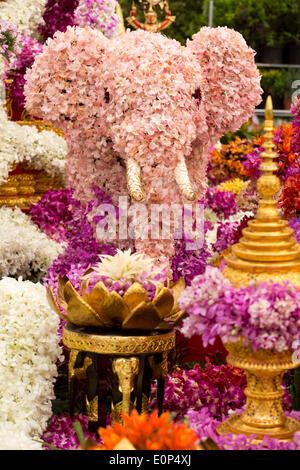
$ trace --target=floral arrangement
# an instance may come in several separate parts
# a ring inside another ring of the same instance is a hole
[[[244,372],[229,365],[217,365],[207,362],[206,366],[202,368],[198,363],[191,369],[181,369],[177,368],[167,376],[164,407],[170,414],[175,423],[184,419],[196,432],[198,437],[204,439],[210,436],[222,449],[234,447],[234,440],[228,435],[226,439],[222,436],[215,437],[216,426],[234,410],[242,408],[245,402],[244,390],[246,383],[246,378]],[[43,441],[57,448],[65,450],[77,449],[79,444],[78,438],[75,432],[72,420],[68,415],[63,414],[59,416],[53,416],[47,428],[42,437]],[[74,415],[74,422],[80,422],[85,440],[90,437],[94,442],[96,438],[87,431],[87,417],[80,415]],[[297,413],[291,411],[291,400],[284,383],[284,401],[285,409],[296,418]],[[266,448],[288,448],[291,444],[283,444],[275,440],[270,440]],[[247,449],[245,437],[237,436],[237,449]],[[151,409],[156,407],[155,398],[151,403]],[[295,450],[297,440],[295,435],[295,442],[291,445]],[[110,440],[112,447],[116,443]],[[155,384],[152,390],[155,394]],[[251,449],[253,444],[248,444]],[[257,448],[263,448],[262,444]]]
[[[93,448],[95,450],[102,450],[100,449],[110,450],[114,449],[123,438],[127,438],[128,440],[136,450],[196,450],[197,436],[195,432],[187,427],[186,423],[175,423],[171,421],[170,413],[164,412],[159,417],[156,410],[149,415],[143,414],[139,415],[134,409],[129,416],[123,415],[124,425],[117,423],[106,428],[100,428],[99,432],[104,444]]]
[[[41,438],[41,440],[45,443],[43,447],[45,450],[49,450],[50,446],[63,450],[74,450],[78,448],[79,444],[79,440],[73,425],[74,421],[80,423],[84,438],[90,438],[99,443],[103,441],[88,431],[88,420],[87,416],[80,414],[75,415],[73,421],[68,414],[62,414],[58,417],[53,415],[48,425]]]
[[[256,180],[251,178],[248,182],[247,186],[243,189],[242,190],[240,194],[237,198],[237,205],[240,211],[250,211],[254,213],[255,214],[257,210],[258,207],[259,197],[256,184]]]
[[[42,16],[44,11],[46,0],[6,0],[0,2],[0,16],[3,21],[10,24],[14,24],[16,28],[21,34],[25,34],[32,35],[36,34],[38,26],[44,22]]]
[[[280,197],[278,201],[278,206],[282,208],[285,216],[288,217],[292,217],[296,215],[300,210],[300,173],[294,176],[290,176],[286,181],[281,193]]]
[[[46,429],[48,421],[52,414],[51,400],[54,398],[53,387],[57,373],[56,362],[62,359],[57,332],[59,321],[57,316],[52,311],[47,303],[46,290],[41,284],[4,277],[0,282],[0,374],[2,379],[0,385],[0,430],[2,438],[0,444],[1,448],[9,447],[14,432],[14,449],[27,447],[30,439],[39,439],[42,433]],[[36,444],[32,443],[29,448],[37,448]],[[7,438],[5,433],[7,429]]]
[[[115,291],[123,296],[132,284],[139,283],[147,292],[152,301],[153,300],[158,282],[163,283],[166,281],[166,269],[161,266],[157,267],[154,264],[154,259],[149,257],[142,253],[131,253],[131,250],[122,251],[118,249],[115,255],[99,255],[100,262],[92,267],[92,272],[82,277],[83,280],[88,279],[89,283],[86,292],[88,293],[98,282],[102,282],[110,292]]]
[[[202,335],[203,345],[213,344],[218,335],[224,344],[228,342],[236,342],[241,338],[245,346],[250,344],[255,352],[258,349],[275,350],[282,352],[292,348],[294,341],[300,339],[299,327],[300,323],[300,298],[299,291],[291,284],[284,285],[272,283],[254,283],[242,288],[234,288],[230,282],[223,275],[219,269],[208,266],[204,274],[196,277],[180,296],[179,303],[180,309],[188,313],[188,318],[184,319],[181,331],[185,336],[190,337],[195,334]]]
[[[273,140],[278,157],[277,161],[278,165],[278,170],[277,174],[281,180],[283,184],[289,176],[294,176],[300,172],[300,157],[299,152],[295,152],[292,145],[294,137],[295,131],[292,123],[288,124],[283,123],[280,127],[274,129],[274,138]],[[263,146],[264,138],[262,135],[259,139],[260,145],[255,147],[252,153],[248,154],[246,159],[242,162],[247,176],[253,179],[257,179],[260,175],[259,167],[262,160],[261,154],[264,149]]]
[[[200,440],[204,439],[205,441],[209,436],[221,450],[300,450],[300,433],[296,431],[292,442],[284,442],[277,439],[265,436],[262,442],[258,444],[255,443],[255,434],[250,438],[242,434],[240,435],[235,435],[230,433],[225,435],[219,435],[216,428],[221,422],[213,417],[208,408],[204,407],[199,411],[190,410],[187,414],[187,419],[190,427],[195,430]],[[300,421],[300,412],[288,412],[287,415]]]
[[[226,28],[202,29],[186,47],[161,35],[142,31],[127,32],[116,39],[108,40],[88,27],[84,29],[68,27],[65,33],[57,32],[36,59],[32,69],[28,70],[25,91],[27,98],[27,109],[34,115],[50,120],[58,127],[66,131],[68,142],[68,177],[70,186],[74,188],[76,196],[84,203],[92,199],[91,186],[96,184],[110,196],[115,204],[118,197],[127,195],[126,166],[140,168],[146,203],[173,202],[183,202],[175,169],[183,167],[188,187],[196,189],[200,198],[205,189],[205,161],[206,149],[219,138],[226,128],[234,129],[251,114],[260,97],[259,75],[254,62],[254,53],[246,45],[239,33],[231,31]],[[174,253],[174,241],[168,240],[150,243],[137,238],[135,247],[155,257],[171,258]],[[217,94],[222,94],[225,86],[229,99],[223,103],[226,109],[218,109],[219,117],[216,116],[215,102],[210,102],[213,90]],[[216,69],[214,80],[208,75],[210,68],[207,64],[211,60],[211,68],[219,64],[219,56],[223,66]],[[237,68],[242,67],[237,76],[228,63],[236,62]],[[153,54],[153,49],[159,50],[159,61]],[[61,70],[66,71],[64,79],[61,74]],[[207,58],[207,48],[212,51]],[[176,113],[179,108],[185,112]]]
[[[117,33],[120,19],[115,13],[117,4],[117,0],[79,0],[79,4],[74,13],[74,24],[82,27],[89,26],[102,32],[106,37],[111,38]]]
[[[16,277],[20,276],[34,280],[40,280],[46,273],[53,261],[59,254],[63,252],[63,247],[56,242],[50,239],[36,227],[29,217],[17,208],[13,210],[5,207],[0,207],[0,218],[2,229],[0,235],[0,256],[1,260],[0,267],[0,276],[12,276]]]
[[[225,181],[217,186],[218,191],[229,191],[236,195],[237,196],[239,196],[242,190],[247,186],[248,182],[243,180],[239,178],[233,178],[233,179],[226,181]]]
[[[66,141],[52,130],[44,130],[40,132],[35,126],[20,125],[12,121],[8,121],[5,111],[0,112],[0,138],[1,142],[0,153],[0,184],[4,183],[8,179],[9,173],[17,163],[23,163],[37,170],[44,170],[49,176],[60,176],[63,180],[65,177],[65,169],[67,148]]]
[[[278,155],[278,175],[284,182],[288,177],[300,172],[300,154],[292,151],[292,143],[294,136],[295,131],[292,125],[292,123],[288,124],[283,123],[281,126],[275,129],[274,136],[275,149]]]
[[[229,410],[239,409],[244,405],[246,398],[244,392],[246,385],[246,378],[245,374],[241,369],[235,368],[227,364],[218,366],[208,361],[203,368],[199,364],[195,364],[192,369],[182,369],[178,367],[172,373],[167,376],[164,400],[164,409],[172,413],[173,419],[180,420],[184,418],[189,410],[200,411],[203,407],[207,407],[212,417],[220,420],[228,414]],[[156,406],[156,400],[154,399],[151,404],[152,408]],[[155,396],[156,388],[155,384],[152,395]]]
[[[42,231],[48,236],[57,241],[66,242],[71,235],[70,225],[77,210],[80,206],[80,202],[73,198],[73,192],[69,187],[68,189],[50,190],[46,191],[40,200],[36,204],[32,204],[30,208],[30,215],[32,220],[39,228]]]
[[[212,224],[205,233],[205,239],[210,256],[206,261],[206,263],[212,262],[227,248],[238,241],[241,231],[245,226],[246,221],[253,217],[253,212],[249,211],[239,211],[226,219],[215,219],[211,214],[206,211],[206,216],[210,217],[213,223]]]
[[[13,423],[7,421],[1,422],[0,420],[0,450],[8,450],[12,451],[21,450],[42,450],[41,444],[36,440],[28,436],[27,432],[19,428]]]
[[[255,53],[246,43],[243,37],[235,31],[226,27],[220,27],[214,28],[204,27],[187,42],[187,46],[192,49],[197,58],[201,60],[205,73],[205,79],[204,88],[200,91],[209,98],[203,103],[209,116],[208,122],[209,134],[219,138],[226,133],[240,128],[254,113],[254,107],[260,103],[261,99],[260,76],[252,61]]]
[[[43,45],[34,38],[27,35],[23,35],[21,40],[22,44],[21,49],[16,56],[16,60],[14,62],[12,66],[13,72],[9,77],[10,78],[9,82],[6,86],[9,93],[9,97],[17,108],[23,109],[25,105],[24,91],[25,79],[25,73],[27,68],[31,67],[35,59],[36,55],[40,53],[43,49]]]
[[[7,63],[12,63],[16,60],[16,55],[20,52],[21,48],[20,44],[21,36],[18,32],[14,25],[8,23],[0,19],[0,55],[3,56]]]
[[[184,279],[186,285],[190,285],[194,277],[204,272],[208,261],[211,255],[206,240],[204,239],[202,248],[195,250],[187,250],[187,243],[191,241],[184,236],[181,240],[175,240],[175,252],[172,258],[171,263],[172,278],[173,282],[177,282],[180,278]],[[209,228],[213,228],[211,223],[207,222],[204,228],[205,234]]]
[[[104,203],[111,203],[110,199],[99,190],[97,191],[98,199],[90,202],[88,208],[84,208],[75,198],[71,189],[63,189],[55,191],[47,191],[39,202],[31,207],[30,215],[35,224],[50,237],[55,240],[68,242],[64,253],[59,255],[49,270],[45,282],[52,287],[56,293],[58,274],[67,275],[77,290],[80,285],[80,280],[86,270],[97,263],[99,254],[107,254],[112,255],[116,254],[117,245],[106,242],[98,243],[95,238],[91,220],[94,206]],[[239,212],[229,218],[225,221],[217,216],[215,212],[208,208],[205,212],[203,247],[197,250],[187,250],[187,244],[190,240],[185,237],[175,242],[175,252],[171,262],[171,268],[173,275],[172,282],[177,282],[180,278],[184,278],[186,285],[189,285],[194,277],[204,272],[207,264],[215,259],[226,248],[237,241],[246,220],[254,215],[250,212]]]
[[[54,27],[53,35],[56,30],[61,30],[65,31],[67,25],[78,25],[83,27],[88,25],[99,30],[109,38],[115,35],[118,31],[120,19],[115,13],[117,3],[116,0],[67,0],[67,2],[59,0],[55,5],[52,0],[48,0],[43,16],[45,21],[40,24],[38,29],[46,40],[48,36],[44,34],[48,29]],[[17,55],[17,59],[14,64],[10,82],[7,87],[10,94],[10,98],[18,109],[24,109],[25,105],[24,90],[26,69],[31,67],[35,59],[35,56],[42,51],[44,45],[28,34],[23,34],[21,38],[22,47]],[[55,24],[50,24],[54,14]],[[36,30],[30,33],[36,35]],[[60,23],[63,22],[63,27]]]
[[[22,126],[14,122],[8,120],[5,108],[0,105],[0,139],[1,143],[0,152],[0,185],[6,181],[14,165],[23,162],[28,164],[38,170],[44,169],[50,176],[61,176],[63,179],[65,175],[65,157],[67,152],[67,148],[65,140],[53,131],[45,131],[39,132],[35,126]],[[4,34],[1,46],[5,53],[7,53],[10,60],[14,60],[12,54],[18,50],[17,37],[13,31],[2,24]],[[4,60],[0,57],[0,73],[1,81],[5,74],[5,67]],[[0,91],[5,97],[5,87],[0,83]]]
[[[296,237],[297,243],[300,243],[300,218],[298,217],[293,217],[289,219],[288,223],[289,227],[291,227],[294,231],[293,235],[294,237],[295,239]]]
[[[45,5],[45,9],[43,15],[43,24],[39,25],[38,30],[45,42],[50,36],[52,38],[56,31],[66,31],[67,26],[74,26],[74,13],[77,8],[79,4],[79,0],[47,0]]]
[[[131,254],[130,249],[126,251],[117,250],[115,256],[99,255],[100,263],[90,269],[82,278],[79,292],[73,286],[66,276],[58,278],[57,296],[58,304],[56,300],[51,286],[46,290],[52,307],[64,321],[79,326],[91,326],[101,328],[112,328],[150,330],[157,329],[171,329],[173,324],[178,322],[182,315],[178,307],[177,300],[184,287],[184,283],[181,279],[174,285],[166,287],[162,283],[166,281],[166,269],[162,270],[160,265],[157,269],[154,265],[154,259],[138,253]],[[65,310],[66,314],[60,310]]]
[[[208,170],[208,177],[213,184],[218,184],[228,180],[238,178],[244,180],[250,175],[248,167],[244,164],[249,160],[249,155],[256,155],[257,149],[261,149],[261,138],[256,138],[253,140],[248,140],[237,137],[235,139],[226,144],[219,146],[215,146],[210,153],[210,164]],[[254,158],[250,157],[250,161]]]
[[[206,194],[205,201],[208,207],[214,211],[218,216],[226,219],[232,215],[236,214],[237,210],[236,198],[235,194],[230,191],[222,191],[216,188],[208,188]]]
[[[218,222],[217,226],[216,237],[216,241],[211,246],[211,250],[214,255],[221,255],[223,251],[235,243],[237,243],[242,234],[242,229],[246,227],[248,221],[254,217],[251,215],[245,215],[239,220],[223,222]]]
[[[68,276],[75,288],[79,288],[81,278],[88,268],[97,263],[99,254],[115,254],[116,250],[116,246],[108,243],[100,243],[95,240],[92,224],[89,220],[89,216],[95,205],[111,201],[99,190],[97,193],[98,199],[91,201],[87,207],[81,205],[80,202],[74,199],[72,190],[63,189],[56,191],[47,191],[37,205],[32,206],[31,211],[31,215],[33,220],[41,230],[46,232],[51,238],[66,240],[66,246],[64,252],[60,254],[54,261],[50,267],[47,275],[44,279],[45,284],[52,287],[55,293],[59,274]]]
[[[53,36],[56,31],[66,32],[67,26],[73,26],[77,25],[82,27],[89,26],[100,30],[103,34],[109,38],[117,34],[120,20],[116,14],[117,0],[47,0],[43,18],[45,23],[39,26],[39,31],[45,40]]]
[[[300,152],[300,96],[298,96],[298,99],[292,105],[291,110],[294,116],[292,123],[293,128],[294,130],[294,134],[292,144],[292,151],[299,154]]]

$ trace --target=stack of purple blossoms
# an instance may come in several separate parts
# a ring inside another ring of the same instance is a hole
[[[111,200],[98,188],[94,188],[96,199],[90,202],[87,207],[82,206],[79,202],[72,197],[72,190],[68,190],[47,191],[39,202],[31,207],[31,217],[41,230],[51,237],[66,243],[66,247],[64,253],[57,258],[49,269],[47,277],[44,279],[44,283],[51,285],[56,292],[58,275],[67,275],[73,284],[75,288],[79,288],[80,278],[89,267],[97,263],[99,254],[108,254],[113,255],[116,251],[116,247],[108,244],[101,244],[96,241],[94,237],[94,230],[91,223],[87,218],[100,203],[112,204]]]
[[[216,213],[218,217],[224,217],[224,220],[232,215],[236,214],[237,210],[238,210],[236,202],[236,195],[229,191],[221,191],[216,188],[209,188],[206,192],[206,198],[205,198],[207,206],[211,209]]]

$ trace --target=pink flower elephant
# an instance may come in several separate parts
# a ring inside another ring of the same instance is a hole
[[[142,201],[146,204],[179,203],[202,198],[206,189],[205,174],[208,149],[226,132],[237,130],[252,114],[256,105],[261,101],[260,77],[254,61],[254,51],[249,48],[240,34],[225,27],[213,28],[204,27],[184,46],[160,34],[141,31],[128,32],[111,40],[94,30],[69,27],[65,33],[57,32],[52,40],[48,40],[42,53],[37,57],[33,66],[27,73],[25,92],[27,99],[27,109],[35,116],[50,121],[65,132],[68,148],[68,181],[81,201],[86,202],[92,198],[91,186],[96,185],[108,193],[115,203],[129,191],[132,200]],[[136,249],[142,249],[153,256],[170,257],[173,253],[173,240],[147,240],[135,239]]]

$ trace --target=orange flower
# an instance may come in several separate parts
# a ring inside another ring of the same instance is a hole
[[[106,428],[99,428],[99,434],[104,442],[104,446],[95,447],[94,450],[102,449],[113,450],[118,444],[122,438],[126,437],[137,450],[195,450],[196,446],[197,436],[195,432],[187,427],[185,423],[180,423],[176,424],[170,420],[170,412],[164,413],[159,417],[156,410],[149,415],[143,414],[139,415],[134,409],[129,416],[123,415],[124,426],[118,423]]]
[[[247,173],[242,163],[248,154],[252,153],[256,146],[260,146],[263,141],[263,135],[250,141],[237,137],[232,141],[227,144],[213,150],[211,154],[211,160],[212,168],[210,171],[210,176],[218,182],[228,179],[237,178],[245,179]]]

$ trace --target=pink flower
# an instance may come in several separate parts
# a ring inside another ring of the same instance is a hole
[[[204,195],[206,187],[206,165],[208,149],[223,132],[235,129],[250,116],[260,99],[259,75],[254,62],[254,53],[247,46],[239,34],[226,28],[209,29],[204,27],[186,47],[162,35],[143,31],[128,32],[111,40],[90,28],[68,28],[65,33],[58,32],[47,43],[31,69],[27,71],[25,93],[27,97],[27,109],[34,115],[53,122],[57,127],[64,130],[68,144],[68,179],[76,198],[85,203],[92,199],[91,187],[96,184],[109,195],[117,205],[119,196],[127,196],[126,163],[128,158],[134,158],[141,166],[141,177],[146,203],[149,209],[152,203],[184,203],[173,172],[180,160],[185,158],[192,186],[200,198]],[[136,240],[136,248],[158,258],[171,257],[174,252],[174,241],[172,237],[168,240]]]

